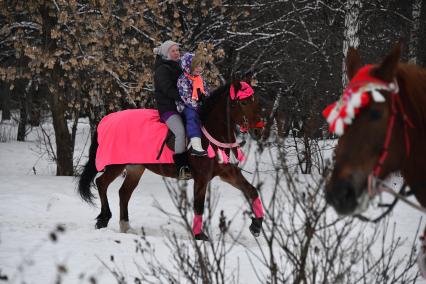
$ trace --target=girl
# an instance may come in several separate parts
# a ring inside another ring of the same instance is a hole
[[[183,70],[183,74],[181,74],[177,82],[178,89],[181,100],[177,101],[178,111],[182,112],[185,118],[187,135],[190,139],[191,149],[191,155],[204,156],[208,153],[202,148],[201,139],[201,125],[198,112],[201,104],[200,103],[204,96],[209,96],[209,93],[207,85],[201,74],[204,68],[204,61],[202,55],[200,54],[185,53],[181,59],[181,66]]]

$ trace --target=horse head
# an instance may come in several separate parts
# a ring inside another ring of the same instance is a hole
[[[251,85],[251,73],[247,73],[241,80],[234,80],[230,86],[231,116],[234,122],[240,126],[240,131],[245,132],[250,131],[250,134],[255,137],[260,136],[264,126],[264,123],[260,113],[260,109],[258,99],[254,96],[254,92]]]
[[[326,109],[324,113],[330,126],[330,130],[340,137],[335,152],[335,165],[331,176],[326,185],[326,201],[332,205],[339,214],[347,215],[360,213],[368,207],[368,202],[375,194],[372,184],[372,179],[383,179],[392,172],[399,170],[409,149],[406,130],[409,126],[400,97],[402,96],[403,88],[399,88],[396,78],[401,46],[397,45],[383,60],[380,64],[362,66],[359,54],[356,49],[349,49],[346,60],[347,66],[347,74],[350,81],[340,100]]]

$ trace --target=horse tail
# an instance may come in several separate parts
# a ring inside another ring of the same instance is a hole
[[[89,159],[84,168],[80,176],[78,184],[78,191],[82,199],[90,204],[93,204],[93,198],[95,198],[91,191],[91,186],[95,177],[98,172],[95,164],[97,148],[98,148],[97,134],[97,130],[95,130],[91,143],[89,150]]]

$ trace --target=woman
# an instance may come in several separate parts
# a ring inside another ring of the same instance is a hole
[[[154,82],[157,105],[161,121],[165,122],[168,127],[173,133],[175,136],[175,153],[173,157],[177,170],[178,179],[189,179],[192,177],[188,161],[187,154],[185,150],[186,146],[185,139],[185,131],[182,119],[176,108],[176,101],[181,99],[177,88],[177,81],[182,72],[179,62],[180,58],[179,44],[171,40],[167,40],[158,47],[154,49],[154,52],[157,56],[155,64]]]

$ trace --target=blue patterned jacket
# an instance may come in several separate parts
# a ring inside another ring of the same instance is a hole
[[[177,86],[178,90],[181,100],[176,102],[178,112],[182,112],[185,107],[189,107],[198,110],[200,106],[200,102],[198,101],[192,100],[192,81],[183,74],[181,74],[177,82]],[[193,53],[185,53],[181,59],[181,66],[185,73],[191,74],[191,67],[192,59],[194,55]],[[205,80],[203,80],[204,89],[205,93],[205,96],[209,96],[209,92],[208,87]]]

